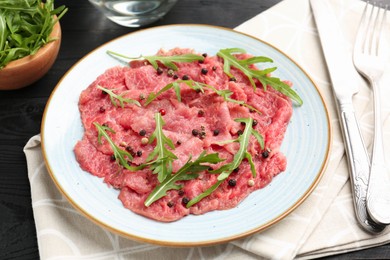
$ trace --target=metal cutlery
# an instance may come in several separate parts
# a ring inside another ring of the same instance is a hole
[[[358,72],[368,81],[372,88],[374,100],[374,137],[371,162],[371,166],[367,194],[367,210],[370,216],[375,222],[383,224],[390,224],[390,175],[385,163],[382,128],[380,87],[379,82],[383,74],[385,68],[386,58],[382,55],[380,55],[379,48],[386,18],[387,8],[383,8],[367,3],[362,16],[355,42],[353,54],[353,62]]]
[[[358,92],[359,76],[353,65],[351,56],[344,45],[342,32],[335,16],[327,1],[323,0],[310,0],[311,7],[313,12],[320,38],[323,51],[332,83],[333,90],[336,102],[347,156],[348,161],[350,178],[353,196],[353,201],[357,220],[361,227],[367,231],[373,233],[380,233],[385,229],[385,225],[374,223],[367,214],[366,201],[366,196],[370,166],[368,155],[356,118],[352,100],[353,95]]]

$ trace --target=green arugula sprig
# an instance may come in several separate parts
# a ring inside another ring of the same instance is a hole
[[[163,132],[162,129],[164,122],[160,113],[155,113],[156,129],[150,137],[149,143],[156,141],[156,145],[154,149],[147,158],[145,163],[139,166],[134,167],[129,165],[129,161],[133,160],[131,154],[117,146],[110,137],[107,132],[115,133],[115,131],[107,126],[101,125],[96,122],[93,123],[98,131],[98,143],[102,144],[102,136],[106,139],[114,152],[114,156],[118,164],[131,171],[136,171],[149,166],[155,175],[156,173],[159,183],[149,195],[145,202],[145,206],[149,206],[157,200],[165,196],[168,190],[179,189],[183,186],[176,183],[179,181],[191,180],[198,177],[198,173],[202,171],[209,170],[211,164],[216,164],[225,160],[220,158],[218,153],[207,154],[204,150],[195,161],[191,161],[191,156],[185,165],[180,168],[176,173],[172,173],[172,162],[178,158],[165,146],[175,149],[173,143]],[[188,208],[208,196],[217,189],[222,182],[239,166],[244,158],[248,159],[253,176],[256,176],[255,166],[251,154],[247,151],[251,134],[255,137],[263,150],[264,142],[262,136],[252,127],[253,123],[253,118],[241,118],[234,121],[245,123],[246,126],[242,134],[237,139],[221,142],[218,144],[225,144],[233,142],[239,142],[241,146],[235,155],[232,162],[210,172],[214,174],[219,174],[217,183],[201,194],[191,200],[186,206]]]
[[[98,85],[97,88],[108,94],[110,97],[111,102],[116,108],[118,105],[118,101],[121,108],[124,108],[124,103],[133,104],[134,104],[140,107],[142,105],[136,100],[122,97],[127,93],[115,94],[112,90],[108,89],[107,89]]]
[[[100,125],[99,123],[95,122],[94,121],[93,125],[97,128],[98,132],[98,142],[101,146],[102,142],[101,138],[104,137],[110,145],[114,155],[115,159],[118,163],[119,164],[126,168],[130,170],[134,170],[134,168],[130,166],[129,165],[128,160],[133,160],[133,159],[132,155],[128,152],[119,148],[112,140],[107,132],[111,132],[111,133],[115,134],[115,131],[109,127],[104,125]]]
[[[149,195],[145,202],[145,206],[149,206],[155,201],[167,195],[167,191],[174,189],[179,189],[183,186],[177,182],[182,181],[191,180],[197,178],[199,172],[209,169],[209,164],[214,164],[223,161],[217,153],[208,155],[204,151],[195,161],[191,161],[192,157],[190,156],[186,164],[175,173],[172,172],[172,162],[178,158],[167,148],[175,149],[172,141],[164,135],[162,128],[164,124],[160,113],[155,114],[156,128],[149,141],[149,145],[156,140],[156,146],[152,153],[150,153],[145,163],[137,167],[131,167],[126,164],[124,167],[135,171],[149,166],[157,176],[159,183]],[[255,79],[259,80],[265,90],[269,84],[269,86],[289,97],[300,105],[303,103],[300,97],[286,84],[277,78],[269,77],[268,74],[276,70],[276,67],[259,70],[251,68],[254,64],[262,62],[274,62],[266,57],[253,57],[239,61],[233,54],[245,53],[245,50],[238,48],[222,49],[216,54],[224,60],[224,71],[229,77],[233,77],[230,71],[232,67],[242,71],[248,78],[255,91],[256,89]],[[248,160],[253,177],[256,177],[256,171],[252,156],[248,151],[249,142],[252,135],[260,145],[261,149],[264,149],[264,140],[261,134],[253,129],[253,118],[241,118],[235,120],[245,124],[245,128],[242,134],[236,139],[219,142],[220,145],[236,142],[240,143],[239,149],[233,158],[232,162],[226,164],[215,170],[209,171],[212,174],[218,174],[217,182],[205,191],[189,201],[186,205],[187,209],[213,193],[230,175],[236,169],[237,169],[244,159]],[[233,93],[229,90],[219,90],[212,86],[191,80],[178,80],[168,84],[157,92],[150,93],[145,103],[145,107],[163,93],[173,88],[179,101],[181,101],[180,84],[182,83],[197,91],[205,92],[205,89],[212,90],[226,101],[243,105],[258,112],[256,109],[246,104],[242,101],[230,98]],[[146,60],[157,70],[159,63],[173,70],[177,70],[176,62],[192,62],[198,60],[203,60],[203,56],[182,55],[172,56],[141,56],[134,58],[108,51],[110,55],[128,59],[138,60],[142,59]]]
[[[232,162],[221,167],[211,172],[214,173],[219,174],[217,178],[217,182],[208,189],[194,198],[189,201],[186,206],[188,208],[197,203],[214,192],[221,184],[222,182],[226,180],[233,171],[238,168],[244,158],[248,159],[253,177],[256,177],[256,173],[254,163],[251,154],[247,151],[251,134],[256,138],[260,145],[262,150],[264,147],[264,142],[263,138],[257,131],[253,129],[253,118],[241,118],[234,121],[245,123],[245,128],[243,132],[237,139],[220,142],[220,144],[225,144],[233,142],[239,142],[240,146],[238,151],[234,156]]]
[[[146,106],[154,100],[163,93],[173,88],[175,92],[177,98],[180,103],[181,101],[180,84],[183,83],[196,91],[200,91],[204,94],[206,88],[211,90],[223,98],[226,102],[230,102],[244,106],[255,112],[262,113],[252,106],[245,103],[244,101],[240,100],[232,99],[230,96],[234,93],[227,89],[219,90],[214,87],[210,85],[192,80],[178,80],[168,84],[157,92],[151,92],[148,96],[144,105]]]
[[[156,145],[154,149],[148,156],[146,159],[146,164],[150,166],[154,174],[157,174],[160,183],[164,181],[166,177],[172,173],[172,162],[177,158],[171,151],[167,149],[167,146],[172,149],[176,148],[175,147],[171,139],[168,138],[163,132],[162,128],[165,124],[160,113],[155,113],[155,119],[156,125],[155,130],[149,138],[149,144],[153,143],[156,139]]]
[[[163,182],[156,186],[154,190],[148,196],[144,203],[148,208],[152,203],[165,196],[168,190],[178,190],[182,188],[182,184],[177,184],[178,181],[185,181],[194,179],[198,177],[198,173],[206,170],[210,168],[210,164],[215,164],[224,160],[219,157],[218,153],[207,154],[204,150],[195,161],[191,161],[191,156],[184,166],[181,167],[176,173],[168,175]]]
[[[108,55],[120,57],[125,59],[134,60],[142,60],[142,59],[146,60],[157,70],[159,66],[158,65],[158,61],[166,67],[175,71],[179,70],[175,63],[191,62],[198,61],[203,61],[204,57],[200,55],[192,54],[187,54],[168,56],[160,56],[156,55],[150,56],[145,56],[141,55],[138,57],[131,57],[124,55],[111,51],[107,51]]]
[[[49,38],[55,24],[67,11],[64,5],[54,9],[54,0],[47,0],[45,3],[40,0],[2,0],[0,3],[0,69],[12,61],[22,58],[26,56],[35,54],[41,47],[47,43],[56,39]],[[55,20],[54,15],[58,16]]]
[[[151,92],[146,99],[145,103],[143,104],[146,106],[148,105],[159,96],[163,93],[173,88],[175,92],[177,98],[179,102],[181,102],[180,83],[185,83],[188,81],[186,80],[179,80],[168,84],[161,89],[156,93],[155,92]]]
[[[262,85],[265,90],[268,85],[276,90],[289,97],[300,105],[304,104],[302,100],[299,96],[290,86],[283,82],[279,78],[273,77],[269,77],[268,74],[276,70],[276,67],[269,68],[260,70],[253,69],[249,67],[257,63],[272,62],[274,61],[268,57],[257,56],[246,59],[240,60],[235,57],[234,54],[239,54],[246,53],[245,49],[237,48],[228,48],[226,49],[222,49],[218,51],[217,56],[221,57],[224,61],[224,73],[230,77],[234,77],[233,76],[230,71],[232,67],[236,68],[246,75],[254,89],[256,89],[256,85],[253,79],[258,79]]]

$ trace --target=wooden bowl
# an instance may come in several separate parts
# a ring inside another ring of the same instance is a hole
[[[40,48],[36,54],[27,56],[9,63],[2,69],[0,69],[0,90],[10,90],[22,88],[27,86],[33,83],[45,75],[52,66],[57,57],[59,50],[61,42],[61,28],[58,21],[54,26],[50,37],[56,39]]]

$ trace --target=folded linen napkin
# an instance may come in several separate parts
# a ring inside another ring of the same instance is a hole
[[[355,219],[343,143],[328,75],[318,36],[308,0],[286,0],[237,27],[236,30],[255,36],[272,44],[296,61],[316,82],[328,106],[333,130],[332,152],[327,169],[318,186],[302,205],[280,222],[265,231],[231,243],[207,247],[181,248],[168,248],[132,241],[109,232],[91,222],[71,206],[59,192],[50,178],[43,160],[39,135],[32,137],[25,147],[32,197],[32,203],[36,225],[39,250],[42,259],[195,259],[259,259],[263,258],[286,259],[300,258],[307,259],[367,248],[390,242],[390,235],[388,231],[378,236],[373,236],[360,229]],[[351,48],[364,3],[358,0],[328,0],[335,12],[345,33],[345,42]],[[367,146],[372,143],[372,105],[371,90],[362,79],[359,93],[353,100]],[[385,144],[387,155],[390,151],[390,106],[388,102],[383,105]],[[390,67],[382,80],[383,85],[390,83]],[[383,96],[388,96],[390,89],[382,88]]]

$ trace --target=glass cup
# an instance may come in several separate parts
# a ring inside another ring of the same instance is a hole
[[[177,0],[89,0],[92,4],[96,6],[107,18],[120,25],[128,27],[138,27],[146,25],[156,21],[161,18],[176,4]]]

